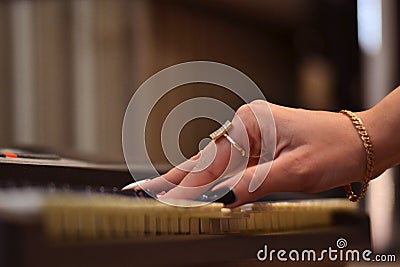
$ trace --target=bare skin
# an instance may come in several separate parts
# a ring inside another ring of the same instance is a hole
[[[261,149],[261,131],[267,131],[258,125],[254,116],[254,110],[265,109],[268,104],[275,120],[276,132],[276,150],[273,162],[270,169],[266,162],[250,159],[244,172],[239,181],[233,188],[237,200],[227,207],[234,207],[255,201],[261,197],[273,192],[319,192],[354,182],[363,180],[366,169],[366,153],[359,135],[349,118],[340,113],[289,108],[261,101],[256,101],[239,108],[233,120],[233,130],[229,134],[235,140],[239,140],[244,135],[234,128],[240,119],[247,130],[250,154],[255,155],[259,154]],[[387,169],[400,163],[400,87],[398,87],[374,107],[368,110],[356,113],[362,120],[371,138],[374,147],[375,159],[375,165],[373,176],[376,177]],[[158,192],[167,191],[163,198],[195,198],[195,194],[190,196],[179,187],[173,188],[164,181],[187,187],[193,187],[206,184],[218,178],[226,168],[230,159],[231,153],[238,153],[225,138],[220,138],[216,143],[216,155],[210,166],[199,172],[182,171],[178,168],[174,168],[161,177],[155,178],[141,186]],[[266,178],[258,189],[253,192],[248,192],[249,184],[254,174],[259,175],[255,170],[263,168],[270,170]],[[199,158],[208,153],[207,148],[185,163],[190,169],[195,168],[199,163]],[[233,182],[227,181],[218,186],[233,186]]]

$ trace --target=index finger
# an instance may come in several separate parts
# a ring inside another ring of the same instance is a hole
[[[200,156],[201,152],[192,157],[186,161],[173,168],[166,173],[162,175],[155,178],[137,181],[126,186],[121,190],[138,190],[142,189],[144,190],[148,190],[154,193],[158,193],[164,190],[169,190],[180,183],[185,176],[192,170]]]

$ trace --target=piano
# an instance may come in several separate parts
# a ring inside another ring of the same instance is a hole
[[[256,255],[267,246],[271,250],[315,250],[317,254],[328,247],[337,248],[339,240],[347,242],[343,249],[370,249],[369,220],[366,214],[355,204],[345,199],[330,199],[257,202],[234,209],[227,209],[220,203],[188,208],[168,206],[152,199],[144,199],[133,193],[122,193],[119,189],[133,180],[124,165],[103,165],[65,159],[51,160],[1,158],[0,166],[0,266],[192,266],[264,266],[268,264],[276,266],[289,264],[275,258],[262,261]],[[319,261],[288,262],[295,266],[322,265],[327,263],[338,266],[345,265],[346,261],[332,262],[326,257]]]

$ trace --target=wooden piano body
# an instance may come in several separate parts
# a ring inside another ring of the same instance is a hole
[[[31,162],[10,162],[6,160],[0,163],[2,188],[0,192],[0,266],[181,266],[263,266],[267,264],[274,266],[282,264],[295,266],[322,265],[344,265],[346,262],[280,262],[275,258],[273,262],[259,262],[256,253],[266,245],[272,249],[309,249],[322,250],[330,246],[336,248],[337,238],[344,238],[348,243],[348,249],[367,249],[370,245],[368,217],[358,209],[336,200],[282,202],[249,205],[235,210],[225,210],[218,204],[198,209],[192,208],[183,211],[148,200],[141,200],[131,196],[120,196],[115,190],[132,181],[127,170],[116,168],[98,168],[98,166],[77,163],[71,164],[51,164]]]

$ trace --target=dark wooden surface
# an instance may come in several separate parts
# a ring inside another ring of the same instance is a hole
[[[369,220],[365,215],[347,216],[342,214],[336,224],[330,227],[311,229],[304,231],[258,235],[208,235],[153,236],[123,239],[75,240],[54,241],[47,238],[43,234],[40,226],[36,223],[26,223],[20,224],[3,222],[0,228],[1,242],[0,246],[1,266],[83,266],[87,267],[116,266],[234,266],[255,266],[276,265],[281,263],[275,258],[274,262],[257,262],[256,253],[266,245],[271,249],[277,250],[281,249],[290,250],[314,249],[317,251],[331,247],[336,250],[336,239],[345,238],[348,243],[347,249],[366,249],[370,247],[369,226]],[[337,266],[344,263],[325,262],[325,264]],[[298,266],[298,262],[293,265]]]
[[[134,181],[125,165],[111,165],[98,164],[81,161],[63,159],[59,160],[8,159],[0,158],[0,185],[3,187],[37,186],[78,187],[84,188],[88,185],[95,187],[115,187],[119,189],[125,185]]]

